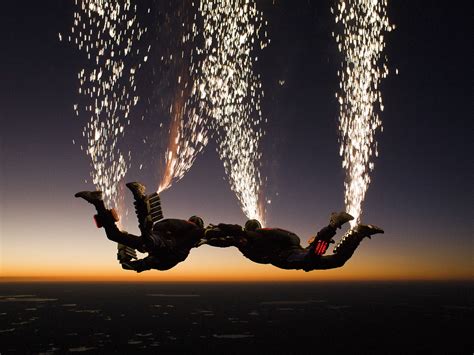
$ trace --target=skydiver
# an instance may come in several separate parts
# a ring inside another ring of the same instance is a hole
[[[191,216],[189,220],[173,219],[163,219],[156,221],[157,216],[162,217],[158,194],[145,195],[145,186],[137,182],[125,184],[132,192],[135,200],[135,204],[141,235],[137,236],[121,230],[117,226],[118,216],[114,209],[109,210],[105,207],[101,191],[84,191],[76,193],[75,197],[82,198],[96,207],[97,213],[94,217],[96,221],[97,226],[105,229],[107,238],[124,246],[119,249],[118,257],[123,269],[139,272],[152,269],[163,270],[169,270],[186,259],[191,249],[198,246],[199,242],[204,235],[204,222],[199,216]],[[135,249],[143,253],[148,253],[148,257],[138,260],[131,260],[136,257]]]
[[[333,238],[336,233],[337,228],[341,228],[343,224],[354,218],[346,212],[332,213],[329,225],[320,230],[315,237],[309,241],[309,246],[305,248],[301,246],[300,239],[297,235],[291,232],[277,228],[263,228],[258,220],[248,220],[243,229],[240,225],[220,224],[211,229],[206,230],[206,236],[200,243],[222,248],[234,246],[246,257],[254,262],[262,264],[270,264],[283,269],[301,269],[307,272],[312,270],[337,268],[343,266],[351,257],[361,241],[366,237],[370,238],[374,234],[385,232],[381,229],[372,225],[364,225],[360,224],[346,233],[344,237],[334,249],[333,254],[329,255],[324,255],[328,248],[329,244],[334,243]]]

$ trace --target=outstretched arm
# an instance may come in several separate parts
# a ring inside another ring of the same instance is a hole
[[[148,270],[152,269],[151,262],[150,264],[149,256],[147,256],[147,257],[133,261],[130,260],[126,261],[121,261],[120,263],[123,269],[128,270],[136,271],[138,273]]]
[[[198,246],[206,244],[211,246],[223,248],[235,246],[237,247],[244,234],[242,227],[238,225],[224,224],[220,224],[217,226],[211,225],[207,227],[205,231],[204,236],[199,243]]]
[[[220,237],[222,238],[218,238],[204,239],[203,238],[202,243],[198,244],[201,245],[206,244],[215,247],[224,248],[228,247],[237,246],[237,244],[234,238],[232,237]]]
[[[156,256],[151,254],[146,257],[135,261],[123,262],[121,264],[123,269],[129,270],[133,270],[139,273],[140,272],[152,269],[161,270],[161,271],[168,270],[172,268],[178,264],[181,260],[174,257],[168,258],[161,256]]]

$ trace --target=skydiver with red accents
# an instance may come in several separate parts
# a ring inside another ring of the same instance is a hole
[[[300,239],[297,235],[291,232],[277,228],[263,228],[257,219],[247,221],[244,228],[238,225],[222,224],[206,230],[205,237],[200,243],[222,248],[234,246],[246,257],[254,262],[262,264],[270,264],[283,269],[301,269],[306,271],[337,268],[343,266],[351,257],[361,241],[365,238],[384,231],[376,226],[360,224],[346,233],[331,255],[325,255],[330,243],[334,243],[333,238],[336,234],[337,228],[341,228],[343,224],[354,218],[346,212],[332,213],[329,225],[320,230],[315,237],[310,240],[309,246],[305,248],[301,246]]]
[[[139,222],[140,236],[133,235],[119,229],[116,224],[118,217],[114,209],[109,210],[105,207],[101,191],[84,191],[76,193],[75,197],[82,198],[95,206],[97,213],[94,217],[98,228],[103,227],[109,240],[119,243],[118,259],[124,269],[140,272],[151,269],[164,270],[170,269],[186,259],[192,248],[199,246],[199,242],[204,236],[204,223],[200,217],[192,216],[189,220],[171,219],[162,219],[161,204],[158,194],[145,195],[145,186],[137,182],[125,184],[132,191],[135,200],[134,204]],[[137,258],[135,250],[149,254],[145,258],[138,260],[131,260]]]

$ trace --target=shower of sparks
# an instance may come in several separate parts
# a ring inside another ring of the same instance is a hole
[[[382,96],[380,90],[380,81],[388,75],[386,60],[382,55],[385,45],[384,35],[395,28],[390,24],[386,12],[387,0],[346,0],[338,2],[336,9],[331,11],[335,14],[335,22],[341,24],[341,33],[334,35],[344,59],[338,74],[340,81],[340,89],[336,96],[340,104],[339,127],[341,134],[341,141],[340,154],[343,159],[342,165],[346,172],[345,191],[345,202],[347,212],[353,215],[354,219],[351,223],[352,227],[360,221],[362,210],[362,203],[371,180],[370,173],[374,169],[373,155],[378,156],[377,143],[375,139],[375,133],[380,127],[383,131],[379,110],[383,111]]]
[[[82,104],[73,105],[77,117],[82,109],[88,117],[83,130],[83,135],[87,141],[86,153],[91,159],[91,176],[96,188],[103,191],[107,202],[120,204],[119,183],[124,177],[130,165],[131,153],[122,153],[118,142],[123,138],[125,129],[130,123],[129,113],[137,102],[135,78],[137,71],[147,59],[147,51],[142,51],[137,47],[137,43],[145,32],[147,28],[141,28],[136,18],[136,7],[131,0],[75,0],[74,23],[68,40],[86,54],[90,64],[78,73],[80,95]]]
[[[172,86],[174,91],[174,95],[169,110],[171,121],[169,132],[169,142],[165,157],[165,170],[158,188],[158,192],[168,189],[173,183],[179,181],[191,168],[197,156],[208,143],[209,126],[203,114],[203,103],[199,101],[197,77],[200,71],[196,55],[196,37],[199,33],[198,26],[196,22],[196,14],[190,19],[189,12],[196,9],[194,3],[190,4],[184,0],[172,16],[180,21],[178,28],[172,24],[173,19],[168,19],[165,25],[178,34],[179,42],[177,46],[168,43],[168,51],[162,59],[163,64],[177,66],[175,82]]]
[[[246,216],[264,222],[264,210],[262,200],[262,180],[260,172],[261,153],[259,151],[259,145],[263,132],[261,128],[262,116],[260,103],[263,93],[260,76],[254,73],[253,67],[258,58],[255,54],[255,47],[263,49],[268,41],[260,40],[264,20],[262,14],[257,8],[254,0],[209,0],[200,2],[199,10],[204,22],[203,34],[205,43],[199,52],[203,59],[199,66],[201,71],[197,85],[201,102],[205,103],[206,112],[217,134],[218,152],[222,161],[232,189],[236,195]]]
[[[199,152],[201,152],[208,142],[208,127],[204,122],[203,117],[197,113],[195,108],[191,108],[195,97],[192,93],[189,97],[184,93],[184,89],[179,91],[170,109],[171,119],[169,142],[165,157],[166,161],[165,173],[159,186],[158,192],[168,189],[172,183],[180,180],[189,170],[193,164]]]

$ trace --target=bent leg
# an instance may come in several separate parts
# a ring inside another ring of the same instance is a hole
[[[307,249],[309,250],[310,254],[314,254],[316,256],[322,256],[326,252],[328,248],[330,243],[333,242],[332,239],[336,234],[336,227],[332,226],[333,225],[328,225],[320,230],[310,245]]]
[[[372,225],[358,225],[357,227],[348,231],[336,247],[335,247],[332,255],[307,258],[308,260],[305,271],[309,271],[319,269],[329,269],[341,267],[350,259],[362,240],[366,237],[379,233],[385,233],[382,229]]]
[[[119,230],[115,222],[119,220],[112,210],[106,208],[103,200],[101,191],[82,191],[75,194],[75,198],[81,198],[85,200],[96,208],[98,214],[94,217],[98,227],[104,227],[108,239],[136,250],[144,251],[143,242],[142,238],[127,233],[127,232]]]
[[[341,267],[352,255],[357,246],[355,246],[351,252],[322,256],[310,251],[310,249],[296,248],[293,249],[280,258],[277,259],[272,262],[273,265],[283,269],[294,270],[302,270],[306,271],[330,269]]]
[[[114,218],[110,210],[106,210],[104,205],[104,208],[97,208],[98,213],[101,223],[105,230],[107,238],[110,240],[138,250],[139,251],[144,251],[143,246],[143,238],[130,234],[125,231],[121,231],[117,226]]]
[[[324,255],[328,248],[330,244],[335,242],[331,239],[335,236],[337,228],[341,228],[342,225],[349,221],[354,219],[354,217],[347,213],[343,211],[344,212],[332,212],[329,225],[325,227],[319,231],[314,239],[311,243],[309,248],[313,254],[320,256]]]
[[[271,263],[273,265],[280,268],[290,270],[297,270],[304,269],[308,268],[308,261],[311,259],[309,250],[299,247],[297,248],[292,248],[281,254],[279,258],[274,259]]]
[[[359,245],[361,240],[366,236],[354,230],[349,230],[339,243],[334,249],[334,254],[325,256],[320,256],[316,258],[312,258],[308,259],[308,263],[307,267],[303,270],[308,271],[319,269],[330,269],[342,267],[352,256],[355,251]]]

